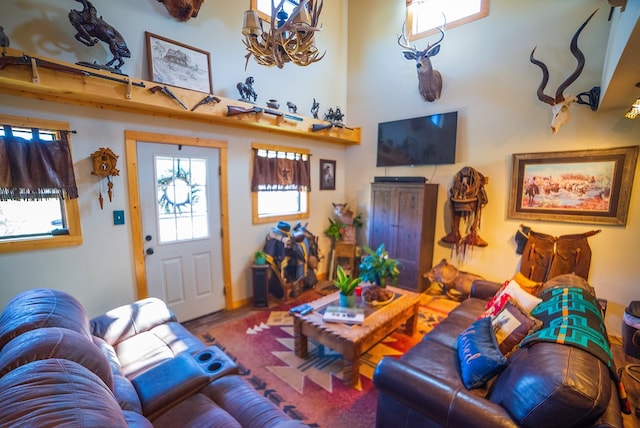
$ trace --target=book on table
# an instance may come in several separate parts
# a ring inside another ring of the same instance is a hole
[[[363,308],[355,307],[344,307],[335,305],[331,305],[326,308],[322,319],[327,322],[338,322],[348,324],[362,324],[365,317],[365,313]]]

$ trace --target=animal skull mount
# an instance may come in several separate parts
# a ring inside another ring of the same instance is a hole
[[[184,22],[192,18],[196,18],[202,5],[204,0],[158,0],[158,2],[163,3],[171,15],[180,21]]]
[[[585,64],[585,58],[583,52],[578,48],[577,41],[581,32],[596,12],[597,12],[597,8],[582,24],[575,33],[572,38],[570,45],[571,52],[578,61],[578,65],[571,75],[562,82],[557,89],[555,94],[555,98],[545,94],[544,91],[549,78],[549,72],[547,66],[541,61],[534,58],[535,47],[530,54],[530,62],[540,67],[543,74],[542,80],[537,90],[537,95],[539,100],[552,106],[552,111],[553,115],[552,119],[551,128],[553,134],[557,133],[561,126],[567,123],[570,117],[570,107],[572,103],[579,102],[578,96],[570,95],[564,96],[563,92],[569,86],[580,76]]]
[[[418,85],[419,93],[425,101],[432,102],[440,98],[442,86],[442,78],[440,72],[433,69],[430,58],[438,54],[440,50],[440,43],[443,39],[445,34],[446,19],[442,26],[437,28],[441,34],[440,39],[433,44],[428,44],[424,50],[419,50],[414,46],[409,45],[406,33],[406,22],[403,26],[403,30],[402,34],[398,39],[398,43],[403,49],[404,57],[408,60],[415,60],[419,82]]]

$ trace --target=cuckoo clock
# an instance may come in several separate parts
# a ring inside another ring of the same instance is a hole
[[[107,192],[109,200],[111,203],[113,194],[113,184],[110,177],[119,175],[119,171],[116,167],[118,157],[110,148],[101,148],[91,155],[93,167],[92,174],[101,178],[100,190],[98,198],[101,209],[103,209],[103,198],[102,194],[103,186],[103,179],[107,178]]]

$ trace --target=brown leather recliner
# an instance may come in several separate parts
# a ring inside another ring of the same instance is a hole
[[[157,299],[147,299],[117,308],[90,321],[79,301],[66,293],[48,289],[35,289],[19,294],[10,302],[0,316],[0,418],[0,427],[36,426],[41,427],[73,426],[78,427],[159,427],[180,426],[283,428],[307,427],[303,423],[293,420],[274,404],[260,394],[237,374],[238,368],[218,347],[208,347],[182,326],[163,302]]]

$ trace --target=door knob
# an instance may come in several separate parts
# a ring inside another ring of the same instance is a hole
[[[145,238],[146,241],[150,241],[152,240],[152,236],[150,235],[146,235]]]
[[[147,255],[151,255],[155,253],[154,252],[153,248],[147,248],[145,252],[146,252]]]

